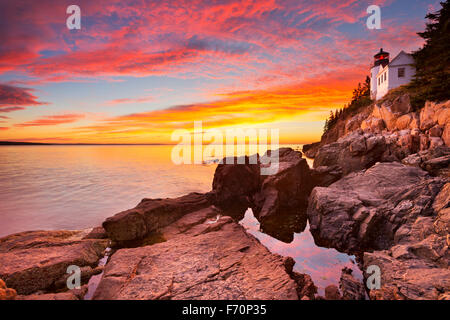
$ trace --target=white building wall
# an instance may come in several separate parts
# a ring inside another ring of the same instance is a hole
[[[371,99],[375,99],[376,98],[377,88],[377,76],[381,66],[375,66],[371,68],[371,80],[370,87],[371,95]]]
[[[372,90],[372,82],[376,87],[375,92],[376,92],[375,96],[376,100],[380,99],[390,90],[409,83],[413,78],[416,71],[413,65],[414,61],[411,55],[409,55],[402,51],[384,68],[380,68],[376,76],[376,81],[371,82],[371,92]],[[404,77],[399,77],[399,69],[404,69]],[[372,73],[371,79],[374,79],[374,74]]]
[[[397,88],[397,87],[408,84],[413,78],[415,74],[415,68],[409,65],[402,65],[404,66],[399,66],[389,67],[389,75],[390,79],[389,84],[389,89]],[[398,77],[398,73],[400,68],[404,68],[404,77]]]
[[[382,98],[389,90],[389,68],[387,65],[386,67],[382,69],[381,68],[377,77],[377,89],[376,98],[377,100]]]

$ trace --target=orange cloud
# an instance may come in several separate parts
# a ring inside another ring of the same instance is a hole
[[[75,122],[85,117],[85,115],[83,114],[66,114],[62,115],[57,115],[45,116],[41,118],[34,120],[22,123],[17,124],[14,126],[19,127],[23,127],[46,126],[50,126]]]
[[[176,106],[162,110],[157,110],[114,117],[92,125],[73,129],[73,133],[77,138],[88,137],[101,140],[114,138],[118,140],[133,137],[140,139],[149,139],[149,133],[162,135],[164,142],[170,142],[170,133],[177,128],[191,129],[194,121],[203,121],[203,128],[221,128],[239,125],[240,127],[260,126],[278,121],[320,121],[329,114],[329,110],[342,107],[350,98],[351,90],[357,81],[351,78],[341,79],[327,74],[322,77],[309,80],[296,85],[292,85],[264,90],[235,91],[216,95],[218,99],[210,102]]]

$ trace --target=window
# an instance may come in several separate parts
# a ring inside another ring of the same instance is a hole
[[[386,71],[384,74],[384,80],[385,82],[387,77],[386,76]]]
[[[378,78],[378,85],[380,85],[380,78]]]
[[[406,77],[405,76],[405,68],[399,68],[398,71],[398,78]]]

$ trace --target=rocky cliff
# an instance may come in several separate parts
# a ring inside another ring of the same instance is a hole
[[[381,268],[381,289],[367,290],[371,299],[448,299],[450,290],[449,250],[450,212],[450,192],[449,188],[450,166],[450,101],[439,103],[427,102],[421,110],[413,112],[407,94],[393,100],[369,106],[356,115],[341,119],[322,138],[321,142],[305,148],[310,157],[314,157],[314,167],[311,173],[317,183],[309,198],[308,218],[315,241],[318,245],[335,248],[340,251],[357,255],[363,272],[373,265]]]
[[[69,231],[36,231],[19,233],[0,239],[0,286],[0,299],[83,299],[86,295],[95,299],[311,299],[361,300],[367,295],[372,299],[450,299],[450,237],[450,185],[449,176],[450,154],[450,101],[437,104],[428,102],[421,111],[412,112],[408,96],[401,96],[390,102],[372,105],[345,119],[341,119],[322,138],[321,142],[305,147],[306,154],[315,158],[313,168],[309,168],[301,153],[288,148],[279,149],[279,172],[270,176],[261,176],[262,162],[251,164],[246,156],[242,164],[221,164],[216,168],[211,192],[190,194],[176,198],[156,199],[143,199],[135,208],[121,212],[105,220],[102,226],[91,230]],[[366,280],[370,275],[366,270],[375,265],[381,270],[381,287],[370,289],[353,277],[351,270],[343,269],[339,284],[326,287],[325,297],[320,297],[310,275],[293,272],[294,259],[272,253],[237,223],[251,207],[264,232],[282,241],[290,242],[295,232],[302,232],[309,220],[311,232],[317,245],[356,255]],[[74,290],[66,290],[67,268],[70,264],[81,267],[82,288]],[[109,257],[108,263],[103,267],[101,261]]]

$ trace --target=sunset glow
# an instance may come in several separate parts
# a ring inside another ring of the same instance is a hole
[[[418,49],[423,43],[415,33],[424,29],[424,15],[438,7],[438,0],[433,7],[428,1],[399,0],[320,2],[308,0],[182,1],[57,1],[3,1],[0,5],[1,36],[0,57],[0,140],[65,143],[171,143],[170,136],[175,129],[192,129],[194,121],[202,121],[204,128],[252,127],[280,129],[280,143],[306,143],[319,140],[325,119],[331,110],[342,107],[351,97],[353,88],[369,74],[369,66],[375,53],[383,46],[394,56],[401,50],[409,52]],[[366,8],[374,3],[382,8],[382,30],[368,30],[366,26]],[[68,30],[66,26],[66,6],[76,3],[81,9],[81,30]]]

